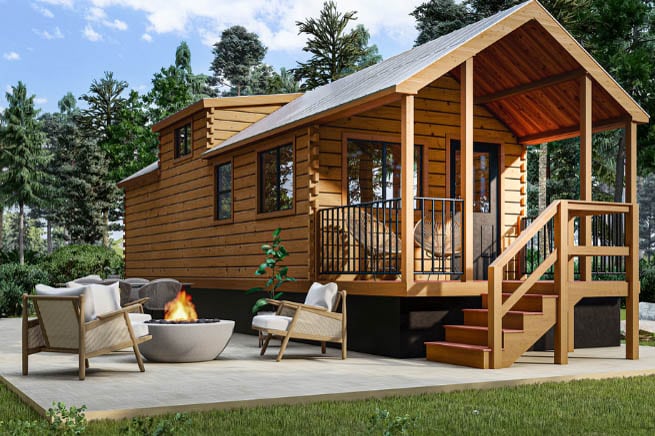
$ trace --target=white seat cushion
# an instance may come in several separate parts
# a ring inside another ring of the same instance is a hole
[[[338,287],[336,283],[332,282],[323,285],[317,282],[314,282],[309,290],[305,300],[305,304],[308,305],[323,307],[329,311],[332,311],[334,307],[338,293]]]
[[[152,319],[152,317],[150,314],[140,313],[128,313],[130,320],[133,324],[139,322],[144,323],[142,322],[148,321]]]
[[[286,331],[292,319],[291,317],[278,315],[258,315],[253,318],[252,327],[264,330],[275,330]]]
[[[133,322],[132,324],[132,328],[136,338],[143,336],[150,334],[149,333],[148,325],[142,322]]]
[[[94,305],[93,296],[88,289],[84,286],[61,288],[55,288],[42,284],[37,284],[35,287],[36,295],[53,296],[79,296],[83,294],[85,295],[84,310],[84,317],[87,322],[95,319]]]

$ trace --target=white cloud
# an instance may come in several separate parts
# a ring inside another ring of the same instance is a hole
[[[13,51],[9,52],[7,52],[3,54],[4,59],[8,60],[9,61],[15,61],[20,60],[20,56],[17,52]]]
[[[167,33],[186,34],[196,32],[207,46],[216,42],[225,28],[238,24],[259,35],[264,43],[270,50],[295,51],[304,46],[305,38],[297,34],[296,21],[318,15],[325,0],[254,0],[238,2],[238,8],[233,0],[195,0],[191,1],[161,0],[157,1],[143,0],[90,0],[95,8],[121,7],[143,12],[148,20],[147,33]],[[425,0],[408,0],[404,1],[390,0],[342,0],[338,6],[339,11],[357,10],[359,19],[353,24],[363,24],[368,28],[372,36],[383,35],[407,46],[411,46],[416,35],[415,21],[408,13]]]
[[[5,91],[8,93],[12,93],[13,91],[12,86],[8,84],[7,86],[6,84]]]
[[[117,19],[113,20],[109,19],[104,9],[97,7],[91,7],[85,17],[87,21],[98,23],[106,27],[121,31],[125,31],[128,27],[127,23],[121,20]]]
[[[33,29],[33,32],[37,35],[43,38],[48,40],[59,39],[63,39],[64,35],[63,34],[58,26],[56,26],[52,32],[45,30]]]
[[[34,3],[31,3],[31,8],[45,17],[50,18],[54,18],[54,14],[47,8]]]
[[[147,33],[144,33],[141,37],[141,39],[147,42],[152,42],[152,38],[153,39],[151,35]]]
[[[84,37],[85,38],[90,41],[93,42],[101,41],[103,38],[101,34],[95,31],[91,25],[87,24],[83,30],[82,33]]]
[[[60,6],[70,8],[74,7],[73,6],[73,0],[36,0],[39,2],[55,6]]]
[[[43,105],[47,103],[49,101],[45,98],[41,97],[37,97],[34,99],[34,103],[38,105]]]

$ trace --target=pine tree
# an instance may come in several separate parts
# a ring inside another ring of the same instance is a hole
[[[34,106],[34,95],[28,97],[27,89],[23,83],[19,81],[17,86],[12,87],[12,91],[6,93],[7,107],[3,114],[3,122],[0,131],[0,143],[4,144],[0,152],[0,166],[3,170],[0,174],[0,185],[1,197],[5,198],[9,204],[18,205],[19,211],[19,263],[24,264],[25,217],[26,207],[38,204],[48,196],[50,180],[45,171],[49,158],[43,146],[44,138],[37,119],[38,111]]]
[[[298,67],[293,70],[297,80],[303,80],[302,89],[312,89],[334,81],[354,72],[378,62],[382,59],[377,52],[377,47],[367,45],[370,36],[364,26],[357,26],[347,33],[346,29],[350,22],[357,19],[355,10],[343,13],[338,11],[335,3],[331,0],[324,3],[318,18],[308,18],[304,21],[296,21],[300,34],[308,34],[308,39],[303,51],[310,53],[312,57],[306,62],[298,62]]]

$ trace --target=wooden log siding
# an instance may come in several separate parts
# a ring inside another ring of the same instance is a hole
[[[426,190],[423,195],[435,197],[450,197],[447,183],[449,154],[449,139],[459,138],[460,130],[459,82],[446,75],[419,92],[415,99],[415,144],[423,145]],[[350,136],[362,138],[368,135],[372,137],[397,138],[393,141],[400,143],[400,103],[394,103],[320,126],[320,149],[319,153],[320,171],[320,208],[344,205],[347,201],[343,183],[347,178],[347,174],[342,174],[343,168],[342,154],[344,138]],[[526,195],[526,149],[520,145],[509,129],[482,106],[476,105],[474,109],[474,141],[488,142],[501,144],[504,151],[504,170],[499,171],[499,176],[504,178],[503,206],[504,214],[501,218],[501,244],[506,248],[517,235],[520,216],[525,213]]]
[[[217,144],[280,107],[271,104],[263,106],[240,107],[227,110],[219,108],[202,109],[190,116],[160,131],[160,178],[152,183],[126,188],[125,206],[127,211],[126,228],[126,275],[150,278],[171,277],[194,283],[197,287],[219,287],[225,279],[244,280],[244,286],[236,284],[235,288],[247,288],[252,286],[253,273],[263,257],[259,246],[270,241],[272,231],[279,226],[285,228],[282,234],[286,248],[293,254],[288,258],[289,274],[301,280],[308,280],[308,224],[307,220],[309,184],[308,167],[308,141],[307,129],[300,130],[289,137],[295,137],[295,191],[296,215],[272,219],[257,217],[256,191],[252,188],[257,185],[257,145],[240,151],[233,156],[234,183],[233,188],[234,224],[217,224],[214,218],[214,165],[232,157],[222,157],[211,163],[201,159],[201,154],[209,147]],[[192,120],[193,151],[191,157],[173,159],[173,130]]]

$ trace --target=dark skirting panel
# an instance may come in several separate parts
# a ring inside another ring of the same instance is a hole
[[[463,324],[462,308],[481,308],[481,299],[477,297],[425,297],[409,298],[348,295],[348,346],[350,350],[398,358],[425,357],[424,342],[444,340],[444,324]],[[613,346],[619,346],[619,300],[615,298],[584,299],[575,307],[575,339],[577,348]],[[244,291],[238,291],[192,288],[190,292],[199,317],[230,319],[235,321],[235,332],[256,335],[250,327],[252,318],[251,307],[263,294],[245,295]],[[553,338],[552,330],[535,344],[534,350],[552,350]],[[300,302],[304,301],[305,294],[285,292],[284,299]]]

